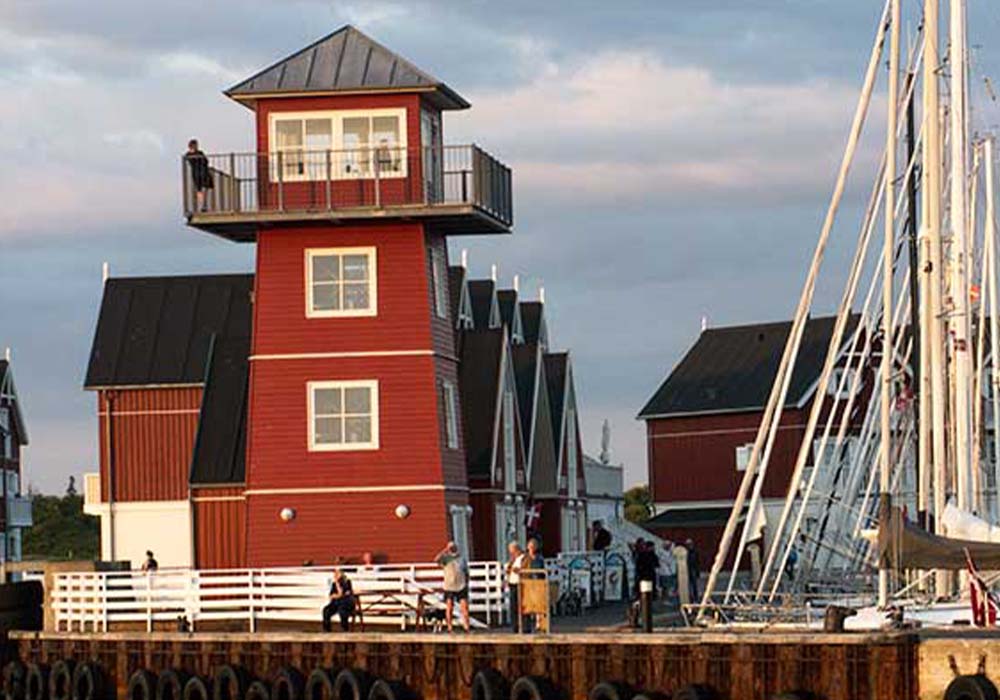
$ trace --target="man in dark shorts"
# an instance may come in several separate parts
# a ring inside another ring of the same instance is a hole
[[[449,633],[453,632],[453,615],[454,603],[458,600],[464,630],[468,633],[470,630],[468,592],[468,571],[467,566],[455,542],[451,541],[434,559],[444,569],[444,597],[446,605],[446,623]]]
[[[206,199],[208,191],[213,189],[214,185],[208,158],[200,149],[197,139],[191,139],[188,144],[188,150],[184,156],[188,166],[191,182],[195,192],[195,210],[203,212],[207,210],[207,204]]]
[[[322,623],[324,632],[330,632],[332,628],[331,621],[335,614],[339,616],[341,629],[346,632],[350,630],[350,617],[355,607],[355,600],[350,579],[344,574],[340,568],[336,567],[333,571],[333,578],[329,595],[329,601],[322,611]]]

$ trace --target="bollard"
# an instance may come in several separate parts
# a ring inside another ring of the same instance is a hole
[[[640,602],[643,632],[648,633],[652,632],[653,625],[652,622],[652,602],[653,582],[648,580],[642,580],[639,582],[640,592]]]

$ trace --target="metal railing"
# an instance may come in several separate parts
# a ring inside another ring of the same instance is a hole
[[[157,572],[80,572],[55,574],[50,599],[57,631],[107,631],[117,624],[144,624],[150,632],[156,623],[174,624],[182,617],[192,629],[208,621],[243,621],[252,633],[260,620],[317,623],[329,592],[332,574],[326,567],[216,570],[162,569]],[[434,563],[364,567],[341,567],[351,580],[363,611],[364,624],[395,625],[403,629],[420,624],[417,611],[443,607],[443,570]],[[504,623],[508,611],[503,566],[496,562],[476,562],[469,564],[469,604],[474,626],[485,627]]]
[[[337,150],[283,150],[266,153],[232,153],[182,157],[184,213],[189,218],[200,213],[222,215],[255,214],[273,212],[318,212],[348,209],[414,206],[471,205],[507,225],[512,224],[512,185],[511,170],[476,145],[408,148],[383,146],[372,148]]]

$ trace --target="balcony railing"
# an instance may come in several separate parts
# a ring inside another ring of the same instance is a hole
[[[242,153],[214,154],[201,157],[183,156],[183,194],[185,215],[195,224],[227,217],[253,219],[253,215],[337,212],[371,210],[368,215],[380,215],[382,210],[405,207],[422,216],[445,216],[469,209],[487,217],[495,227],[506,228],[512,224],[511,170],[476,145],[410,148],[384,147],[344,150],[285,150],[268,153]]]

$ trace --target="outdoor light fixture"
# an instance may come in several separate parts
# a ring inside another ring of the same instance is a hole
[[[400,504],[396,506],[394,513],[398,519],[406,519],[410,514],[410,507],[405,504]]]
[[[284,522],[289,522],[296,517],[296,510],[290,507],[285,507],[280,510],[279,515],[280,519]]]

